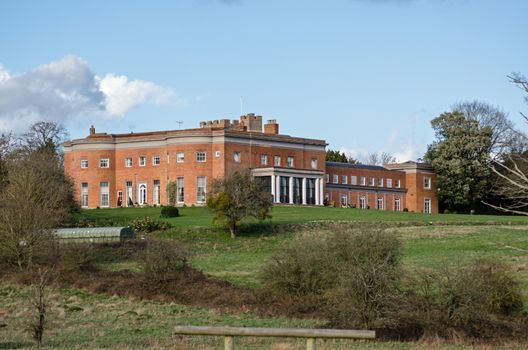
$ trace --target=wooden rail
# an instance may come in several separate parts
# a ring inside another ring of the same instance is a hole
[[[316,350],[316,338],[370,339],[375,339],[375,331],[363,330],[348,330],[326,329],[299,329],[277,328],[257,328],[235,327],[219,327],[197,326],[175,326],[175,334],[197,335],[224,336],[224,346],[225,350],[234,350],[234,336],[241,336],[268,337],[285,337],[306,338],[307,342],[306,350]]]

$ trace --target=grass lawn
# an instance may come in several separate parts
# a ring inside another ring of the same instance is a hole
[[[321,207],[277,206],[272,208],[272,224],[296,224],[317,221],[354,221],[377,222],[406,222],[427,223],[431,222],[444,223],[459,223],[463,224],[470,223],[528,223],[528,217],[516,216],[449,214],[425,214],[417,213],[353,209]],[[77,219],[98,220],[110,220],[117,224],[127,224],[135,218],[149,216],[153,218],[159,218],[161,208],[122,208],[118,209],[99,209],[83,210],[77,215]],[[181,207],[179,218],[162,219],[169,222],[175,227],[211,227],[212,215],[208,208],[202,207]]]

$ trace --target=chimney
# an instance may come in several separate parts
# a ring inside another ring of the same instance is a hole
[[[266,124],[264,126],[264,133],[269,134],[275,134],[275,135],[279,134],[279,125],[275,119],[270,119],[272,120],[267,120]]]
[[[94,136],[95,134],[95,129],[93,125],[92,124],[89,130],[90,136]]]

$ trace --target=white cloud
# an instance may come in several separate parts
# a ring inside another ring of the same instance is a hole
[[[100,117],[117,118],[124,116],[128,111],[140,104],[147,103],[161,104],[168,103],[174,94],[172,90],[157,85],[151,82],[139,80],[130,80],[125,76],[118,76],[110,73],[101,79],[91,70],[86,61],[74,56],[67,56],[61,59],[38,67],[31,71],[16,75],[11,74],[0,65],[0,132],[12,130],[16,132],[24,130],[30,123],[39,120],[51,120],[63,122],[73,119]]]
[[[417,149],[410,143],[407,143],[403,148],[393,154],[394,158],[395,157],[397,162],[405,162],[410,160],[415,161],[419,158],[419,153]]]

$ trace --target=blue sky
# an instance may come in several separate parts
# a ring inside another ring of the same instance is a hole
[[[291,135],[326,139],[330,148],[345,150],[359,158],[369,152],[389,151],[403,161],[421,156],[434,136],[429,121],[456,102],[476,99],[502,107],[518,125],[522,126],[518,113],[528,109],[523,103],[522,93],[505,78],[512,72],[528,73],[528,50],[525,25],[528,3],[524,0],[355,0],[300,1],[212,0],[164,1],[17,1],[0,1],[0,131],[20,131],[33,121],[40,119],[58,120],[66,125],[73,138],[85,136],[92,123],[98,131],[119,132],[178,129],[177,121],[183,121],[183,128],[197,127],[201,120],[239,117],[241,95],[244,101],[243,112],[253,112],[279,121],[281,132]]]

